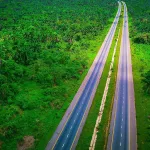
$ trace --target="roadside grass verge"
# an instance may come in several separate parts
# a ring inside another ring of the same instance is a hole
[[[134,82],[135,100],[136,115],[137,127],[137,138],[138,150],[143,150],[150,149],[150,95],[149,95],[144,91],[143,87],[144,85],[142,81],[142,74],[144,74],[148,71],[150,70],[150,43],[149,38],[145,38],[144,34],[145,35],[148,35],[150,31],[150,27],[149,23],[150,19],[150,16],[148,12],[150,9],[150,1],[145,0],[137,1],[135,4],[135,1],[131,0],[127,0],[126,2],[128,7],[129,15],[129,24],[130,38],[131,45],[130,43],[131,49],[133,78]],[[143,20],[140,19],[143,18]]]
[[[90,144],[97,117],[103,94],[106,82],[108,75],[109,70],[112,57],[114,48],[115,46],[116,40],[118,36],[120,27],[122,26],[122,14],[118,23],[118,24],[114,38],[110,50],[102,75],[101,79],[96,92],[95,97],[91,106],[89,114],[82,132],[76,149],[79,150],[85,150],[89,149]],[[119,39],[118,44],[116,52],[113,70],[111,80],[107,98],[103,115],[102,120],[102,121],[100,124],[97,140],[95,149],[103,149],[104,145],[104,144],[106,141],[106,134],[108,126],[108,121],[109,119],[112,106],[112,101],[115,89],[116,79],[116,74],[118,66],[118,62],[120,46],[120,37]],[[120,36],[121,38],[121,33]]]
[[[137,127],[137,139],[138,149],[141,150],[150,149],[150,109],[150,95],[146,94],[146,93],[143,89],[144,84],[142,82],[142,74],[144,74],[148,71],[150,70],[150,45],[144,44],[140,44],[134,43],[132,39],[131,40],[131,45],[132,63],[132,67],[134,84],[135,98],[136,115]],[[133,25],[131,16],[130,15],[129,24],[129,30],[132,31]]]
[[[137,129],[137,139],[138,149],[141,150],[150,149],[150,108],[150,95],[146,94],[144,90],[143,89],[144,84],[142,82],[142,74],[146,73],[150,68],[150,45],[144,44],[138,44],[133,42],[133,38],[132,35],[131,36],[130,44],[131,48],[132,64],[133,78],[134,82],[135,100],[136,115]],[[129,28],[130,34],[132,34],[132,33],[134,25],[133,24],[133,20],[131,15],[129,13]]]
[[[142,74],[146,73],[150,68],[150,45],[140,44],[135,44],[131,42],[132,56],[133,74],[134,81],[135,99],[136,112],[137,128],[137,137],[138,149],[141,150],[150,149],[150,95],[146,94],[143,89],[143,83],[141,82],[142,78]]]

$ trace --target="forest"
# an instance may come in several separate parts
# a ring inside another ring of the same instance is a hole
[[[96,47],[100,47],[100,43],[97,42],[100,37],[105,34],[104,30],[106,26],[111,23],[110,18],[113,18],[118,6],[117,3],[110,0],[97,0],[74,0],[76,1],[68,0],[23,0],[1,0],[0,3],[0,149],[11,150],[24,146],[25,139],[31,138],[32,143],[26,144],[26,148],[40,149],[44,149],[46,145],[56,128],[64,113],[72,99],[95,56],[97,51]]]

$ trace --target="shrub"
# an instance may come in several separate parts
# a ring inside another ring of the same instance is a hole
[[[143,89],[144,89],[146,93],[150,94],[150,71],[149,71],[141,76],[143,77],[142,81],[144,84]]]
[[[139,43],[146,44],[150,43],[150,34],[146,33],[145,34],[143,33],[141,34],[139,34],[134,37],[133,40],[135,43]]]

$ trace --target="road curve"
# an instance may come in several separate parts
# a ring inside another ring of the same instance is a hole
[[[46,148],[46,150],[53,150],[51,149],[58,150],[64,150],[75,149],[76,146],[83,127],[86,119],[96,91],[98,85],[101,77],[102,73],[109,51],[119,19],[121,8],[121,3],[119,2],[118,12],[117,13],[113,23],[96,57],[89,71],[80,87],[75,96],[72,102],[66,112],[55,132],[53,136],[49,142]]]
[[[124,20],[122,34],[122,38],[120,51],[120,55],[118,69],[117,81],[115,95],[114,103],[113,108],[111,121],[108,140],[107,146],[107,150],[136,150],[137,148],[136,126],[136,124],[135,105],[134,98],[134,90],[132,72],[131,56],[130,51],[129,33],[128,28],[128,23],[127,8],[125,3],[123,1],[124,7]]]

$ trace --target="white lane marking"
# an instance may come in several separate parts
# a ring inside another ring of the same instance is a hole
[[[72,125],[71,128],[69,129],[72,129]]]
[[[64,144],[61,146],[64,147]]]
[[[67,139],[69,135],[68,133],[67,137]]]
[[[120,141],[120,145],[121,147],[121,143]]]
[[[123,117],[122,120],[123,122]]]
[[[122,124],[121,127],[122,129]]]
[[[78,116],[78,113],[77,114]]]
[[[123,111],[122,114],[123,116]]]
[[[122,134],[121,132],[121,136],[122,138]]]
[[[74,121],[75,123],[75,120]]]

